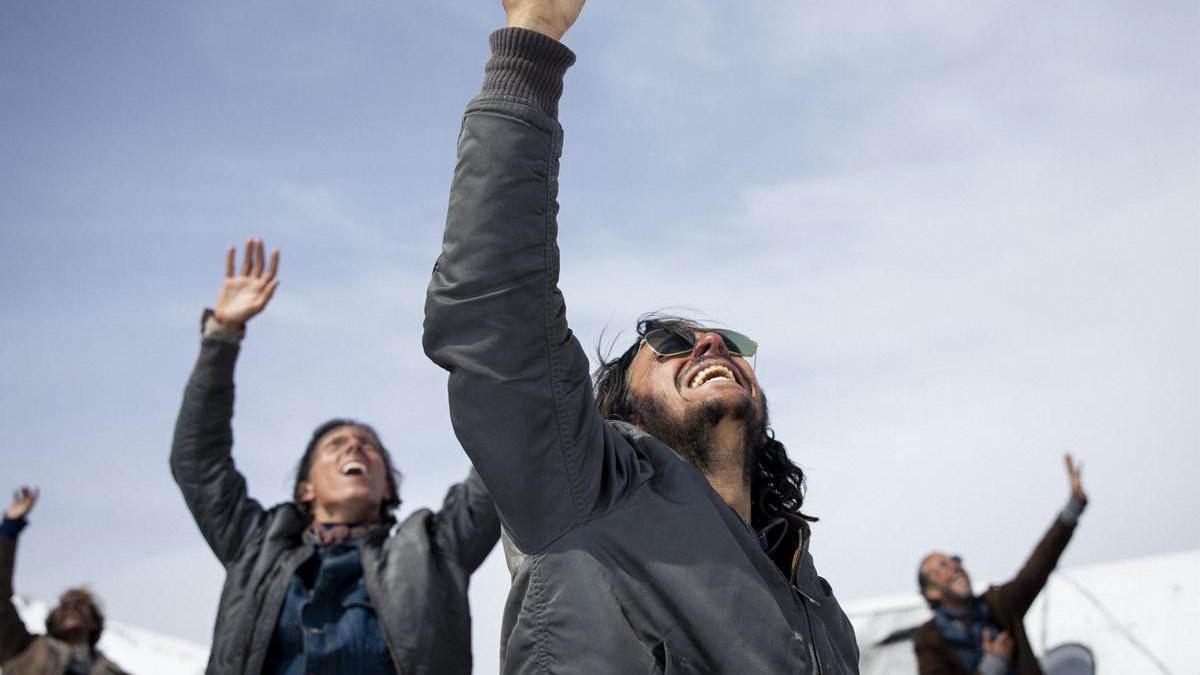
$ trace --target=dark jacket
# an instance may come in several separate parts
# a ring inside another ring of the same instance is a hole
[[[66,643],[46,635],[34,635],[29,632],[20,617],[12,601],[13,591],[13,580],[17,542],[16,537],[0,536],[0,667],[5,675],[64,675],[71,660],[71,647]],[[90,673],[94,675],[125,675],[124,671],[97,650]]]
[[[239,345],[206,338],[185,392],[171,452],[171,469],[200,530],[226,571],[212,642],[208,674],[260,674],[291,577],[310,551],[301,538],[310,521],[293,502],[265,509],[248,496],[245,481],[232,460],[233,373]],[[467,591],[470,574],[480,565],[498,539],[499,525],[491,499],[473,470],[465,481],[450,488],[441,511],[418,510],[389,532],[383,527],[361,540],[361,556],[368,593],[399,675],[470,673],[471,669],[471,634]]]
[[[1033,651],[1023,623],[1023,617],[1046,583],[1074,532],[1074,527],[1057,519],[1036,547],[1016,577],[1002,585],[992,587],[980,597],[990,608],[992,619],[1012,636],[1014,641],[1013,664],[1018,675],[1041,675],[1043,671]],[[931,619],[920,627],[914,637],[914,645],[918,662],[918,670],[921,675],[967,675],[962,660],[951,645],[943,637]]]
[[[700,472],[663,443],[632,426],[601,419],[594,404],[587,355],[568,327],[558,281],[556,198],[562,134],[555,113],[563,75],[574,55],[559,43],[529,30],[505,29],[494,34],[483,92],[466,108],[443,246],[428,292],[424,340],[427,355],[449,372],[450,411],[457,435],[494,496],[506,533],[506,552],[515,576],[502,624],[502,668],[504,673],[857,673],[857,649],[851,625],[796,535],[789,556],[796,558],[795,586],[762,550],[755,533],[723,502]]]

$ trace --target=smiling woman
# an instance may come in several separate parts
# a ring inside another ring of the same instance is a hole
[[[293,496],[302,509],[318,522],[352,522],[367,521],[384,522],[392,519],[391,512],[400,505],[399,486],[403,474],[396,470],[390,453],[383,445],[374,427],[355,420],[338,418],[327,421],[315,430],[297,467]]]
[[[369,675],[471,672],[468,580],[499,538],[499,521],[489,493],[473,470],[462,484],[451,486],[439,513],[422,508],[397,525],[391,513],[398,504],[399,475],[374,429],[354,420],[334,419],[316,428],[297,469],[293,500],[267,509],[248,496],[245,482],[232,458],[233,372],[247,322],[265,308],[277,286],[278,252],[267,259],[261,240],[248,241],[240,273],[234,273],[235,250],[227,251],[225,277],[214,309],[205,314],[200,355],[185,392],[171,454],[171,470],[201,532],[227,572],[216,621],[208,673],[253,673],[353,672]]]

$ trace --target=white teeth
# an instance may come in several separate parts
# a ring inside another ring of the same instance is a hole
[[[703,369],[694,376],[689,385],[689,388],[695,388],[703,384],[714,381],[721,380],[736,382],[732,372],[728,367],[719,364],[715,364]]]
[[[345,464],[341,467],[341,473],[344,475],[350,475],[351,473],[364,474],[366,473],[366,466],[360,462],[353,461]]]

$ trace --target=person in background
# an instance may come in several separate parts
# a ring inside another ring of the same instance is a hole
[[[97,600],[86,587],[70,588],[60,596],[58,605],[46,617],[46,635],[32,635],[22,621],[12,601],[15,560],[18,536],[27,524],[27,517],[39,498],[39,492],[34,488],[23,486],[17,489],[0,525],[0,667],[5,675],[124,675],[124,671],[104,655],[96,646],[104,629],[104,614]]]
[[[267,509],[248,496],[246,482],[232,461],[233,373],[247,322],[266,307],[277,287],[278,251],[266,262],[262,240],[248,241],[240,273],[234,273],[235,249],[228,249],[225,276],[214,309],[204,313],[200,354],[185,391],[170,457],[171,471],[204,538],[227,571],[215,625],[208,671],[211,675],[333,673],[427,675],[466,675],[472,668],[468,581],[498,540],[500,525],[491,497],[474,471],[447,492],[441,511],[418,510],[397,526],[391,512],[400,504],[399,483],[391,455],[373,428],[355,420],[333,419],[316,428],[298,465],[292,500]]]
[[[973,591],[970,578],[959,557],[940,552],[929,553],[921,560],[918,570],[918,588],[933,611],[934,617],[920,627],[913,637],[920,675],[1041,675],[1043,671],[1032,649],[1023,624],[1023,617],[1044,586],[1069,542],[1088,500],[1081,483],[1081,469],[1068,453],[1064,459],[1070,487],[1070,499],[1014,579],[976,596]]]

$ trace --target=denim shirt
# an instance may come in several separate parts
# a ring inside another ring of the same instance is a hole
[[[291,580],[264,667],[264,672],[276,675],[304,675],[308,673],[358,673],[364,675],[396,675],[380,625],[366,590],[358,541],[350,540],[327,547],[313,546],[313,554],[300,567]]]

